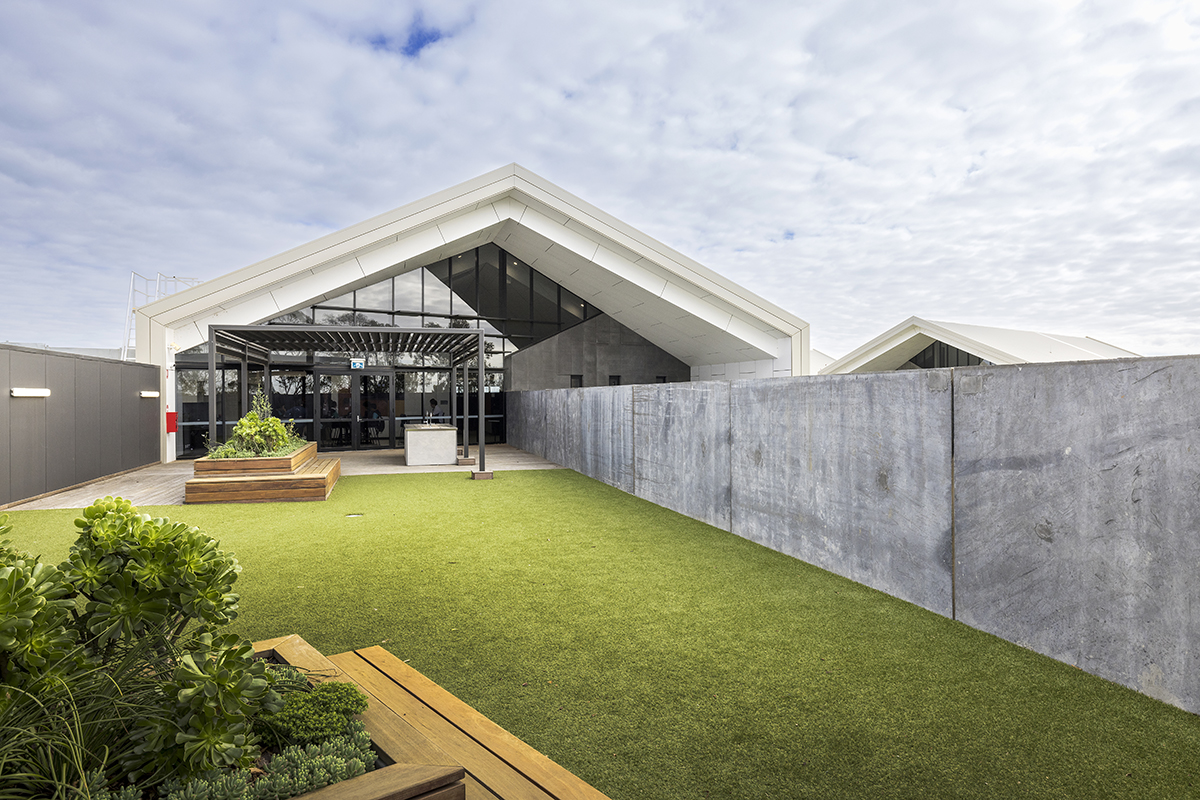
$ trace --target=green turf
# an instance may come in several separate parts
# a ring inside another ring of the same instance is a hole
[[[239,555],[243,614],[234,629],[253,640],[296,632],[327,654],[379,643],[616,800],[657,798],[1184,797],[1197,790],[1200,718],[643,501],[567,470],[499,473],[494,481],[469,481],[462,473],[342,478],[329,502],[145,509],[202,527]],[[16,543],[58,560],[72,542],[72,512],[13,512]]]

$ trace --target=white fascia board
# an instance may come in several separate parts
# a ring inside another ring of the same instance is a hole
[[[952,329],[927,320],[920,320],[919,331],[934,339],[977,356],[994,364],[1007,364],[1026,363],[1030,360],[1012,351],[1003,349],[973,337],[964,335]]]
[[[778,339],[750,325],[738,317],[732,317],[725,331],[752,346],[756,352],[756,359],[775,358],[778,351]]]
[[[533,231],[541,236],[591,262],[599,246],[598,242],[579,233],[564,225],[560,224],[531,208],[527,208],[521,219],[521,225]]]
[[[286,280],[299,272],[347,257],[382,240],[409,232],[416,227],[437,222],[444,217],[491,202],[510,191],[513,185],[512,166],[501,169],[317,239],[272,257],[182,291],[146,306],[147,313],[169,320],[173,316],[185,317],[195,313],[195,304],[211,306],[237,296]],[[192,312],[183,309],[193,306]]]
[[[654,274],[615,251],[608,249],[603,245],[599,245],[596,250],[591,261],[598,266],[618,277],[622,280],[635,285],[654,295],[661,296],[668,284],[664,278]]]
[[[1023,363],[1024,360],[1010,353],[966,337],[950,328],[916,317],[911,317],[903,322],[823,368],[819,374],[845,374],[868,371],[890,371],[905,363],[934,339],[971,353],[995,364]],[[926,337],[915,343],[922,345],[914,350],[910,343],[919,337]]]
[[[719,330],[727,330],[735,318],[731,314],[721,311],[685,289],[673,283],[668,282],[664,287],[660,296],[665,301],[700,319],[704,320]]]
[[[406,263],[410,259],[416,258],[445,244],[446,240],[440,226],[430,226],[411,234],[399,237],[392,243],[358,256],[357,261],[363,275],[374,275]]]
[[[599,234],[660,265],[684,281],[693,283],[720,297],[738,308],[764,318],[773,327],[789,335],[807,326],[806,322],[705,267],[576,197],[518,166],[515,171],[517,189],[548,205],[569,210],[576,223],[587,226]]]
[[[492,226],[501,221],[493,203],[488,203],[472,211],[455,215],[445,220],[438,222],[437,228],[441,233],[443,242],[451,242],[466,238]]]

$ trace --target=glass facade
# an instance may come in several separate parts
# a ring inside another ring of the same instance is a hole
[[[264,324],[476,328],[485,332],[486,385],[483,430],[488,442],[504,440],[504,357],[602,313],[598,309],[494,244],[488,244],[270,320]],[[478,441],[477,374],[472,360],[467,387],[462,386],[461,369],[452,376],[445,355],[414,353],[362,353],[367,372],[351,372],[347,353],[275,353],[269,377],[261,364],[241,365],[234,359],[218,358],[218,438],[223,440],[243,412],[243,381],[248,394],[268,386],[274,410],[281,419],[293,420],[298,432],[327,449],[395,446],[405,423],[435,416],[449,420],[452,402],[455,415],[471,414],[472,441]],[[203,455],[208,429],[207,345],[179,353],[176,359],[177,403],[181,414],[176,453],[182,458]],[[347,424],[346,419],[361,418],[357,426]]]

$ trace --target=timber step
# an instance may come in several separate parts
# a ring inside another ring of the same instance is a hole
[[[328,498],[340,476],[341,459],[312,457],[287,473],[273,473],[207,474],[202,477],[194,477],[185,484],[185,503],[271,502],[276,501],[320,501]]]
[[[355,682],[369,697],[368,710],[362,715],[377,749],[395,764],[460,767],[465,800],[609,800],[604,794],[511,734],[389,652],[377,646],[325,657],[296,635],[254,644],[256,655],[273,655],[276,660],[315,672],[314,679]]]

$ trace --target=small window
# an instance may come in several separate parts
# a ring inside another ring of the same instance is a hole
[[[583,388],[583,374],[571,374],[570,377],[570,388]]]
[[[656,378],[656,383],[663,384],[667,383],[667,376],[663,375],[657,375]]]
[[[620,375],[609,375],[608,382],[609,386],[617,386],[621,385],[621,379]]]

